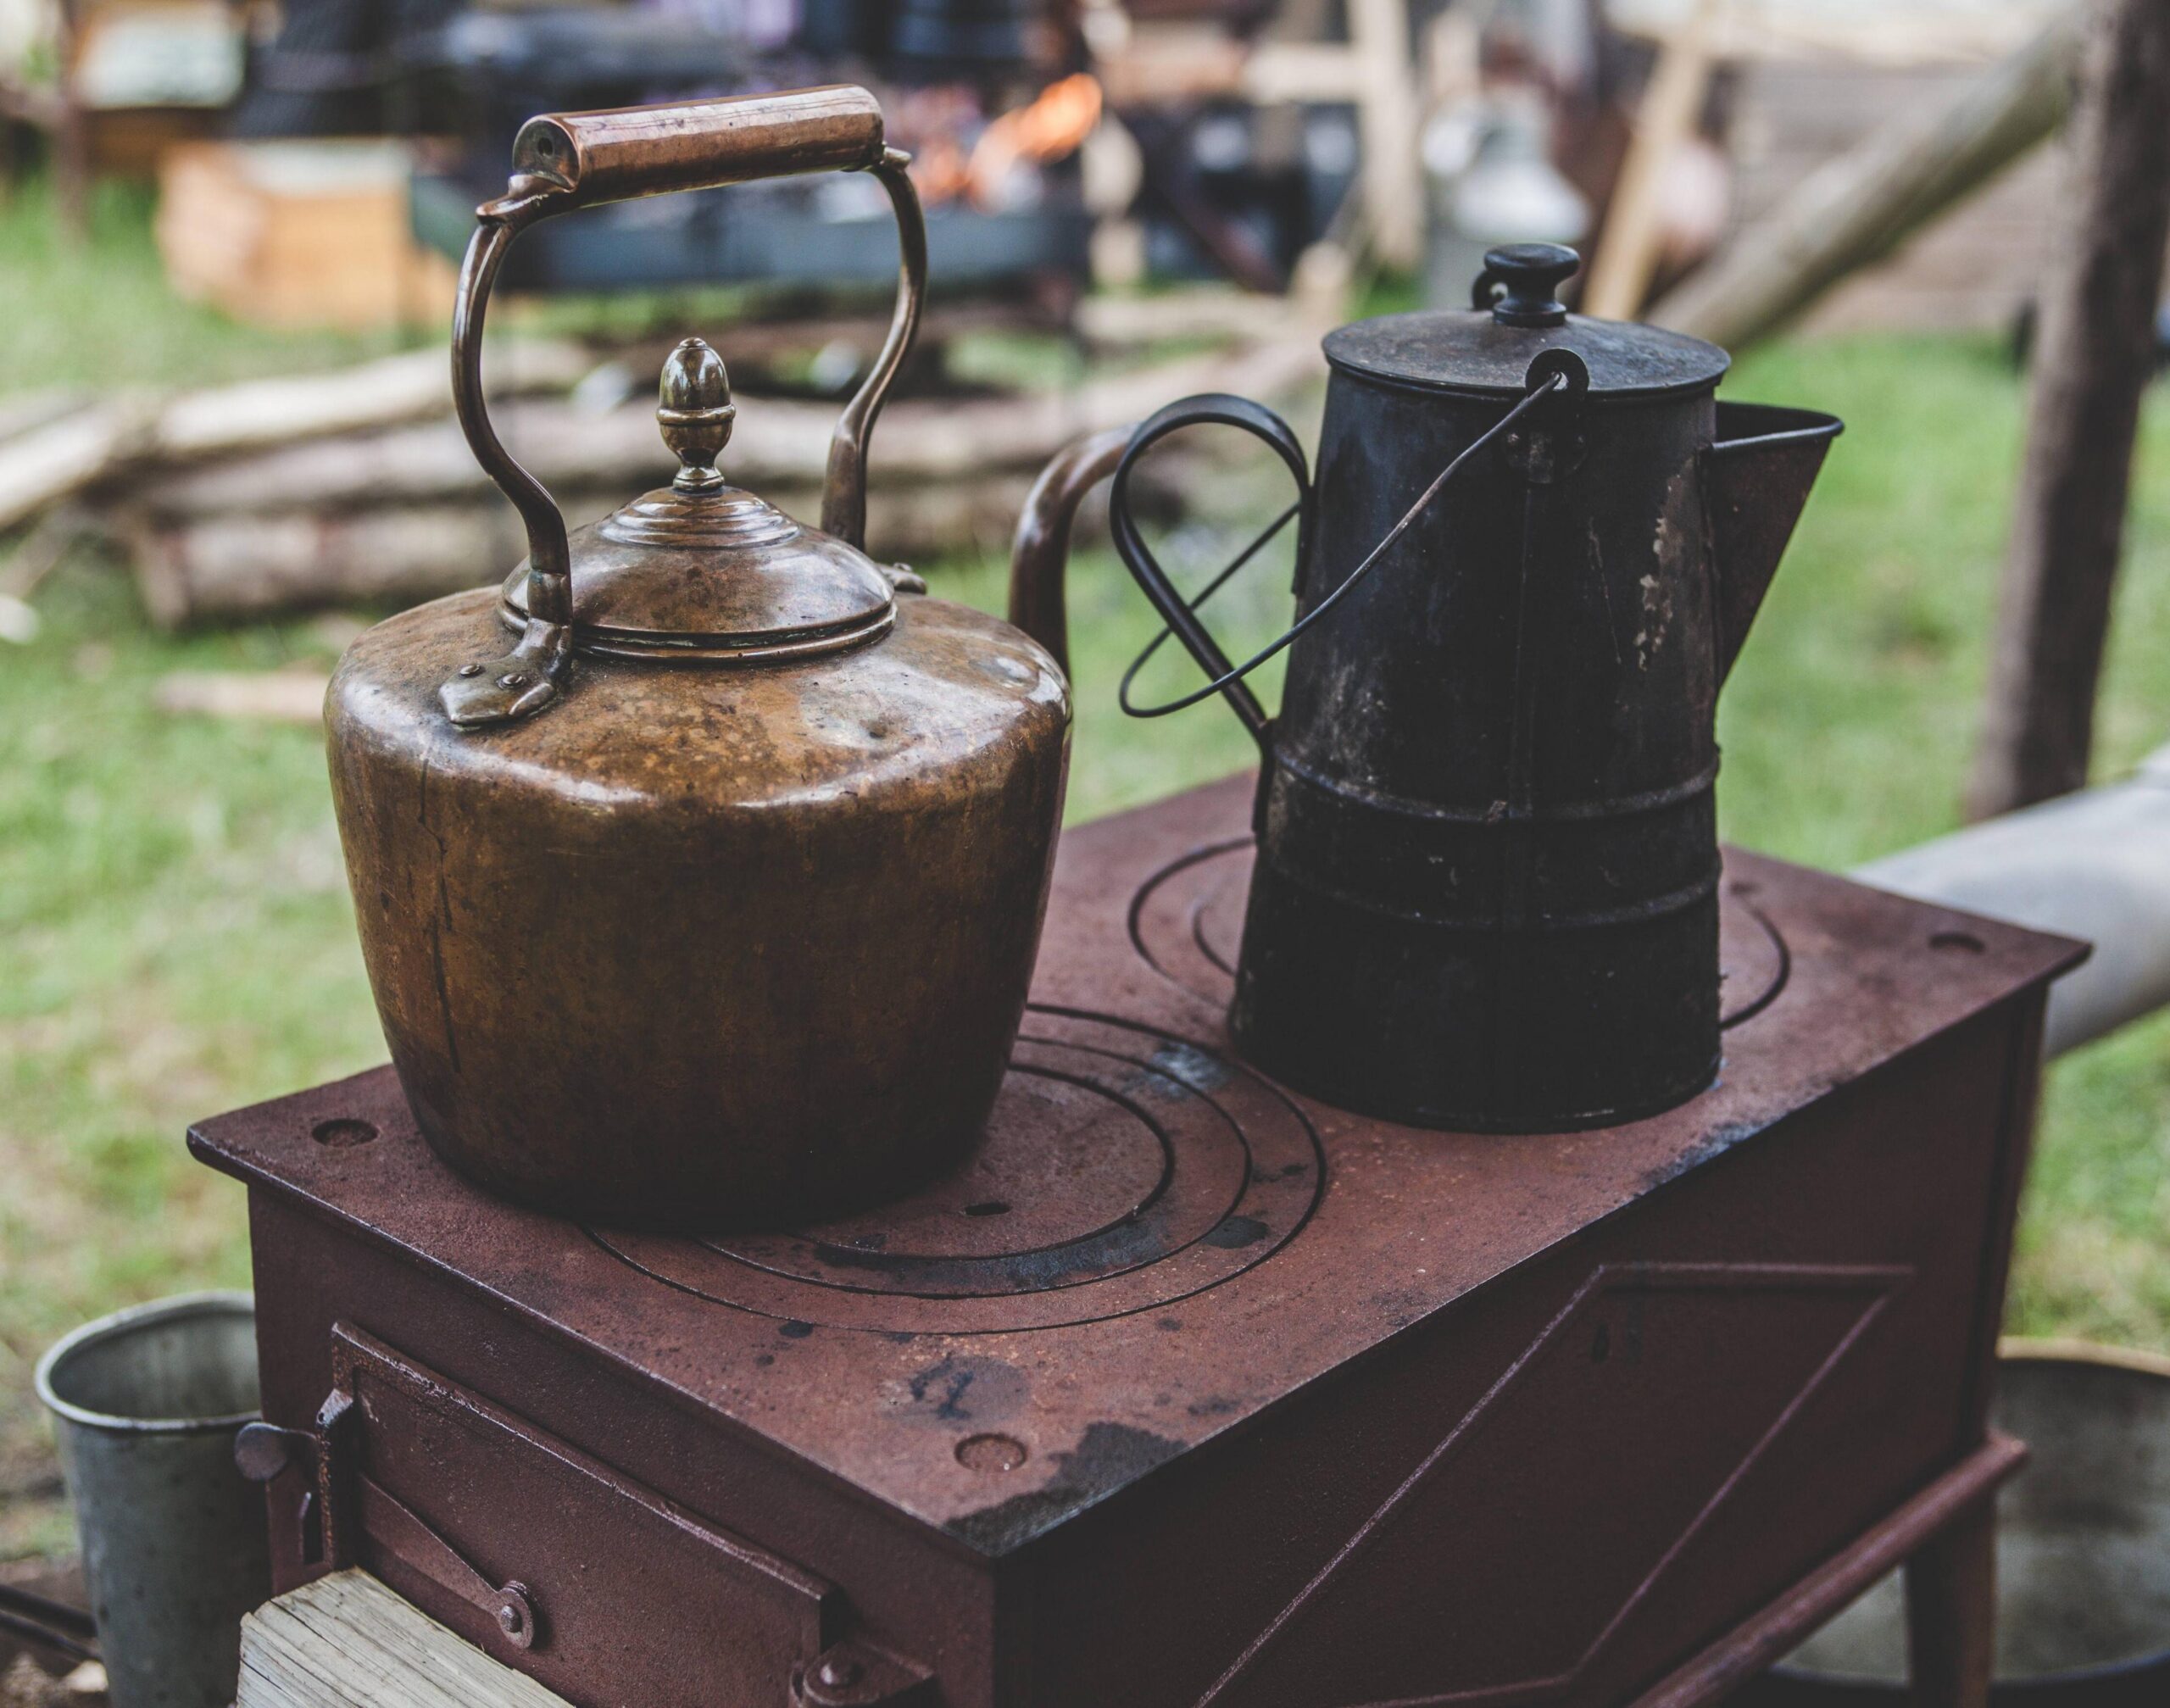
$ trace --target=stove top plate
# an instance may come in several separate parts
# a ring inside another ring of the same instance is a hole
[[[1742,854],[1728,854],[1726,1068],[1712,1089],[1664,1115],[1602,1131],[1506,1138],[1396,1127],[1289,1095],[1233,1059],[1223,1024],[1252,783],[1242,777],[1065,834],[1025,1035],[987,1150],[957,1177],[889,1210],[777,1235],[689,1241],[593,1231],[493,1200],[445,1168],[420,1138],[389,1068],[203,1122],[190,1136],[200,1157],[315,1219],[454,1279],[476,1299],[976,1547],[1003,1553],[1291,1396],[1634,1203],[1705,1167],[1864,1073],[2073,963],[2080,946]]]
[[[1177,1036],[1105,1017],[1038,1008],[1029,1013],[982,1154],[961,1172],[889,1209],[793,1232],[693,1239],[598,1229],[596,1241],[640,1271],[714,1302],[798,1323],[905,1332],[999,1333],[1092,1321],[1170,1305],[1263,1262],[1302,1228],[1321,1192],[1325,1166],[1315,1130],[1292,1101],[1247,1068]]]

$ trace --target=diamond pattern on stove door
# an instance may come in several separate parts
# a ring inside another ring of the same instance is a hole
[[[1205,1699],[1214,1708],[1338,1708],[1538,1704],[1560,1699],[1663,1586],[1667,1570],[1866,1332],[1909,1271],[1897,1268],[1665,1264],[1605,1267],[1328,1562]]]

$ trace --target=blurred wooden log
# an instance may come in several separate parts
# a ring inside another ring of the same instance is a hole
[[[309,725],[320,723],[329,676],[315,671],[281,670],[251,672],[172,672],[159,680],[153,700],[161,712]]]
[[[1065,392],[966,402],[906,402],[888,407],[871,437],[868,465],[874,486],[976,478],[997,470],[1033,470],[1077,437],[1141,418],[1176,397],[1218,390],[1270,398],[1318,373],[1321,364],[1313,339],[1302,337],[1111,375]],[[323,509],[492,496],[496,491],[470,454],[456,425],[448,421],[360,437],[298,445],[174,474],[147,483],[133,496],[153,515],[173,519],[307,505]],[[515,456],[552,489],[615,491],[621,498],[660,481],[671,466],[646,400],[597,414],[553,398],[513,404],[496,414],[500,437]],[[739,396],[737,431],[723,462],[732,481],[756,491],[822,478],[837,413],[834,405]]]
[[[515,515],[499,501],[478,498],[426,503],[385,503],[358,509],[262,515],[237,511],[195,517],[139,517],[125,531],[146,607],[161,626],[242,620],[314,609],[412,604],[503,579],[526,554],[526,539]],[[973,551],[999,556],[1024,502],[1030,476],[1020,470],[968,481],[877,487],[869,496],[869,539],[884,559],[921,559]],[[620,498],[587,492],[564,502],[575,526],[613,509]],[[804,487],[769,495],[793,515],[818,516],[820,492]]]
[[[1307,330],[1300,306],[1288,300],[1209,285],[1140,295],[1099,295],[1085,297],[1077,306],[1073,321],[1078,335],[1090,343],[1109,346],[1138,346],[1161,341],[1232,337],[1275,342],[1299,337]]]
[[[0,442],[0,528],[5,528],[109,479],[131,478],[142,470],[449,414],[451,403],[448,362],[442,350],[428,348],[330,373],[258,381],[171,397],[122,397],[88,405]],[[494,396],[569,387],[593,364],[579,345],[539,340],[493,353],[486,379]]]
[[[89,487],[117,464],[126,444],[142,431],[140,414],[124,405],[91,405],[0,444],[0,528],[9,527]]]
[[[2105,0],[2089,45],[2087,77],[2076,117],[2068,226],[2044,291],[2034,355],[2027,453],[2006,561],[1985,722],[1966,799],[1971,818],[1991,817],[2083,787],[2091,749],[2095,704],[2122,547],[2140,399],[2154,372],[2156,323],[2170,229],[2170,7],[2162,0]]]
[[[2056,130],[2068,110],[2084,30],[2086,8],[2075,5],[2057,16],[2025,47],[1990,70],[1950,108],[1926,117],[1905,115],[1807,178],[1772,214],[1660,302],[1649,317],[1655,323],[1738,349],[1776,330],[1845,275],[1882,256]]]
[[[333,373],[256,381],[178,397],[159,410],[151,452],[161,459],[186,459],[232,453],[450,413],[449,364],[443,350],[434,345]],[[492,349],[486,362],[485,381],[492,397],[568,389],[594,365],[593,356],[578,343],[535,339]]]
[[[12,394],[0,398],[0,444],[80,412],[91,401],[88,393],[73,390],[47,390]]]

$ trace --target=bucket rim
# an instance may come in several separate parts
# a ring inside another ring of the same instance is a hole
[[[210,1417],[141,1418],[101,1412],[64,1398],[53,1387],[53,1376],[68,1360],[84,1347],[145,1325],[174,1318],[229,1315],[254,1318],[253,1293],[220,1288],[178,1294],[126,1307],[81,1325],[54,1343],[39,1360],[34,1371],[34,1388],[39,1399],[54,1416],[80,1427],[114,1434],[175,1436],[234,1431],[260,1416],[260,1407]]]
[[[2170,1355],[2079,1338],[2059,1337],[2005,1336],[1999,1340],[1997,1353],[1999,1362],[2084,1365],[2154,1377],[2170,1377]]]

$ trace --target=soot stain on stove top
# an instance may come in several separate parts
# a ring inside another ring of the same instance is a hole
[[[1204,1049],[1172,1039],[1157,1047],[1150,1059],[1149,1066],[1158,1073],[1199,1093],[1210,1093],[1231,1084],[1235,1072],[1227,1061]]]
[[[948,1425],[974,1422],[985,1425],[1014,1416],[1030,1398],[1030,1380],[1014,1366],[997,1358],[952,1353],[900,1378],[883,1383],[882,1403],[895,1412],[919,1421]]]
[[[1098,1421],[1088,1426],[1075,1450],[1054,1455],[1054,1475],[1041,1489],[1015,1496],[948,1522],[943,1529],[984,1554],[999,1556],[1019,1547],[1176,1456],[1182,1450],[1181,1443],[1128,1425]]]
[[[1661,1187],[1690,1172],[1733,1148],[1737,1144],[1765,1130],[1769,1122],[1757,1121],[1728,1122],[1709,1132],[1675,1158],[1645,1172],[1641,1180],[1646,1190]]]

